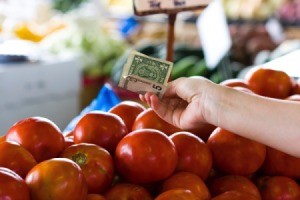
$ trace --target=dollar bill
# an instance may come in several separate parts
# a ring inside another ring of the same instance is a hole
[[[130,54],[128,59],[123,69],[121,78],[118,86],[125,89],[135,92],[139,94],[144,94],[147,92],[151,92],[156,93],[158,97],[162,97],[165,91],[167,82],[168,82],[169,78],[173,65],[173,63],[155,58],[150,57],[146,55],[140,53],[136,51],[132,51]]]

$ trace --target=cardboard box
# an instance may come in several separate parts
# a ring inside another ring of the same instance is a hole
[[[53,59],[50,61],[43,61],[34,63],[14,64],[0,64],[0,135],[4,135],[12,125],[21,119],[32,116],[40,116],[45,117],[51,120],[59,126],[61,130],[79,113],[79,97],[81,77],[81,68],[79,63],[76,59],[62,60]]]

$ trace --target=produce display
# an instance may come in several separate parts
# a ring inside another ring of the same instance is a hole
[[[5,135],[0,138],[0,200],[3,197],[14,200],[22,199],[27,200],[63,200],[67,199],[84,200],[121,200],[125,199],[138,200],[167,200],[171,199],[188,200],[222,200],[227,199],[268,200],[287,199],[296,200],[300,199],[300,188],[298,182],[300,178],[300,159],[286,154],[254,141],[242,137],[216,126],[207,134],[200,134],[201,130],[181,130],[165,122],[156,115],[152,109],[131,101],[125,101],[120,103],[107,112],[93,111],[83,116],[79,121],[73,131],[63,134],[56,125],[48,119],[40,117],[31,117],[21,120],[12,126]],[[226,80],[219,84],[245,92],[285,100],[299,101],[300,83],[289,77],[284,72],[256,67],[247,73],[245,80],[237,79]],[[201,128],[206,133],[205,127]]]
[[[278,17],[283,24],[285,25],[289,25],[296,26],[300,24],[300,11],[299,13],[300,7],[300,1],[298,0],[286,0],[280,8],[279,8],[277,13]]]
[[[233,19],[235,20],[239,19],[248,20],[265,20],[269,17],[273,15],[273,14],[281,5],[284,0],[231,0],[223,0],[223,2],[225,9],[227,15],[229,19]]]

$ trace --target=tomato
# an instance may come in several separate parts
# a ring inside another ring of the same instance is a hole
[[[6,137],[6,141],[10,141],[18,143],[29,151],[34,157],[37,162],[40,162],[58,156],[61,151],[63,150],[64,146],[64,139],[62,134],[58,127],[54,123],[48,119],[40,117],[31,117],[22,120],[13,125],[8,131]]]
[[[300,190],[298,184],[292,179],[287,177],[279,176],[275,176],[273,177],[261,177],[258,181],[258,188],[260,189],[261,195],[263,200],[283,200],[281,199],[288,200],[296,200],[300,199]]]
[[[250,89],[248,85],[245,80],[241,79],[233,78],[234,79],[230,79],[222,81],[220,84],[221,85],[229,87],[240,87]]]
[[[122,184],[118,184],[114,186],[108,191],[107,191],[105,195],[104,195],[107,200],[151,200],[153,199],[147,190],[145,189],[141,186],[133,184],[123,183]]]
[[[37,164],[37,163],[31,153],[17,143],[9,142],[3,141],[5,142],[0,143],[0,167],[5,167],[11,169],[23,178],[25,178],[26,175],[31,168]]]
[[[1,137],[0,135],[0,143],[4,141],[6,141],[6,135],[2,135]]]
[[[74,144],[74,136],[70,136],[66,137],[65,135],[64,140],[64,150],[70,146]]]
[[[56,158],[47,160],[40,163],[31,169],[27,175],[25,180],[30,190],[31,200],[64,200],[68,199],[77,200],[86,200],[87,194],[87,187],[85,179],[83,174],[79,166],[74,162],[68,159],[64,158]]]
[[[239,191],[247,193],[257,197],[257,199],[261,199],[259,191],[255,184],[251,182],[248,178],[241,176],[235,176],[229,175],[231,176],[224,176],[216,179],[212,181],[209,188],[212,195],[212,196],[216,196],[228,191]]]
[[[211,199],[214,200],[260,200],[260,198],[255,197],[257,196],[252,196],[252,195],[246,192],[238,191],[229,191],[225,192]]]
[[[73,132],[74,134],[73,130],[71,131],[69,131],[63,134],[65,138],[66,137],[73,137],[74,136]]]
[[[164,181],[162,191],[166,191],[174,189],[184,189],[189,190],[196,196],[201,200],[208,200],[210,199],[210,195],[209,191],[207,187],[201,178],[195,174],[188,172],[179,172],[174,174],[170,177]]]
[[[87,182],[88,188],[88,193],[101,193],[107,190],[111,184],[114,176],[114,171],[113,160],[111,156],[108,151],[103,148],[93,144],[80,143],[82,144],[76,144],[71,146],[64,150],[60,157],[71,159],[79,165],[82,171]]]
[[[298,179],[300,178],[300,158],[295,157],[282,152],[272,148],[268,147],[265,161],[263,165],[263,171],[268,175],[278,175],[285,176]]]
[[[293,84],[292,93],[293,94],[300,94],[300,81],[298,78],[298,81],[297,81],[292,78],[291,79]]]
[[[103,111],[94,111],[87,114],[82,117],[79,121],[75,127],[74,132],[74,144],[83,143],[90,143],[95,144],[104,148],[111,153],[113,153],[119,141],[128,133],[126,126],[121,118],[115,114],[102,112]]]
[[[106,200],[106,198],[101,195],[97,194],[88,194],[87,199],[85,200]]]
[[[151,129],[144,129],[140,130],[134,131],[124,137],[119,143],[116,149],[115,156],[115,163],[118,171],[120,175],[130,182],[135,183],[150,183],[162,180],[166,178],[171,175],[174,171],[176,167],[178,158],[174,143],[163,133],[157,130]]]
[[[166,122],[162,119],[150,108],[149,108],[138,115],[133,125],[132,130],[147,129],[155,129],[160,131],[166,134],[166,135],[170,135],[176,132],[182,131],[180,129]]]
[[[300,101],[300,94],[295,94],[293,95],[292,95],[286,98],[286,100],[294,101],[298,102],[296,101]]]
[[[260,95],[273,98],[283,99],[289,96],[292,92],[292,87],[293,85],[291,79],[285,72],[281,71],[277,71],[275,70],[256,67],[249,71],[246,76],[246,82],[249,86],[251,90]]]
[[[145,107],[138,103],[133,101],[123,101],[115,106],[108,111],[111,113],[113,113],[121,117],[125,124],[129,133],[130,131],[131,133],[133,124],[136,118],[141,112],[145,110]]]
[[[217,127],[211,124],[205,123],[207,124],[199,124],[199,127],[196,129],[186,130],[184,131],[190,132],[197,136],[198,137],[200,137],[205,143],[211,134]]]
[[[0,167],[0,199],[3,200],[30,200],[29,188],[28,187],[23,179],[17,174],[11,170],[6,168]]]
[[[228,174],[235,175],[242,175],[246,176],[255,173],[262,165],[264,161],[266,153],[266,149],[265,145],[259,143],[240,136],[220,128],[217,128],[212,134],[209,138],[207,143],[212,152],[213,158],[213,163],[216,168],[217,169]]]
[[[212,155],[210,150],[206,144],[199,138],[188,132],[179,132],[170,136],[170,139],[174,142],[178,156],[178,161],[176,171],[182,171],[191,172],[196,174],[205,181],[209,175],[212,168]]]
[[[199,198],[189,190],[181,189],[173,189],[162,193],[157,197],[153,200],[202,200]]]

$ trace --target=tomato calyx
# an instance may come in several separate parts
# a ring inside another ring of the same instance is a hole
[[[87,158],[87,157],[84,153],[80,152],[77,153],[73,155],[72,155],[71,159],[79,165],[80,167],[86,164]]]

